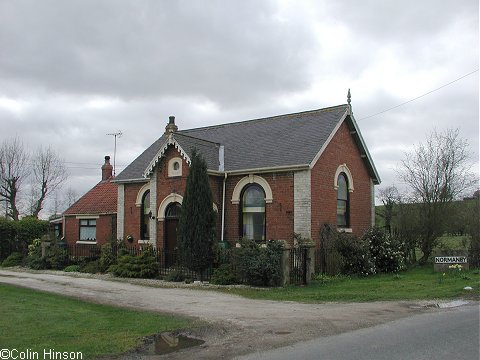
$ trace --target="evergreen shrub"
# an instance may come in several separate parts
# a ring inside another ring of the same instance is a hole
[[[117,263],[109,267],[109,272],[112,272],[116,276],[130,278],[155,278],[158,274],[158,264],[151,247],[147,247],[140,255],[135,255],[127,254],[119,256]]]
[[[108,244],[104,244],[101,248],[101,253],[99,261],[99,266],[102,273],[106,272],[109,268],[111,266],[117,263],[117,258],[115,252],[114,246],[112,246],[112,243],[106,243]]]
[[[222,264],[216,269],[214,271],[211,278],[210,282],[214,284],[221,285],[230,285],[239,283],[239,281],[236,273],[234,267],[230,264]]]
[[[170,272],[169,272],[167,276],[165,278],[166,281],[173,282],[181,282],[185,281],[186,278],[182,270],[174,270]]]
[[[66,272],[80,272],[80,265],[79,265],[73,264],[75,265],[70,265],[64,268],[63,271]]]
[[[9,267],[18,266],[22,265],[23,261],[23,256],[21,253],[17,252],[13,252],[1,263],[2,267]]]
[[[283,243],[278,241],[269,241],[264,248],[254,241],[245,238],[240,241],[241,247],[235,249],[233,260],[235,269],[236,269],[238,278],[250,285],[259,286],[276,286],[280,284],[282,277],[282,267],[281,262],[283,251]]]

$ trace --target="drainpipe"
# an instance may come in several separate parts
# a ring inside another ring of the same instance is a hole
[[[224,242],[225,223],[225,205],[226,187],[226,181],[228,175],[226,171],[224,176],[223,183],[223,189],[222,208],[222,220],[221,237],[221,241]]]

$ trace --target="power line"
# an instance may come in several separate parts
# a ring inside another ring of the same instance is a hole
[[[374,117],[397,108],[419,99],[439,90],[452,84],[477,72],[480,70],[478,69],[475,70],[456,79],[435,89],[434,89],[414,98],[397,105],[387,109],[371,115],[361,118],[356,121],[358,121]]]

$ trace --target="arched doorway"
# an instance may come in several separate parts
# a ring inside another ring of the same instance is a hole
[[[174,253],[177,249],[177,233],[179,220],[181,212],[181,204],[177,202],[171,202],[167,207],[165,211],[165,233],[164,238],[165,250],[167,254]]]

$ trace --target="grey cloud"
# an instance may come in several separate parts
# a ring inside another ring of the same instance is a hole
[[[254,2],[228,3],[225,10],[224,2],[175,2],[59,1],[29,2],[4,2],[0,7],[0,42],[6,54],[0,61],[0,73],[2,78],[23,80],[26,86],[40,86],[56,92],[113,94],[129,98],[148,96],[187,94],[201,94],[221,103],[241,103],[251,101],[266,94],[297,90],[306,87],[309,82],[304,63],[314,45],[314,38],[305,26],[283,24],[274,18],[275,6],[273,2]]]

